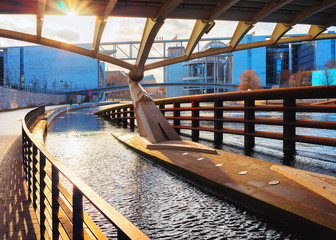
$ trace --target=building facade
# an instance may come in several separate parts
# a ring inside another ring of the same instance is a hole
[[[176,82],[215,83],[231,84],[235,86],[239,85],[239,77],[245,70],[254,70],[259,76],[262,82],[263,87],[269,88],[276,87],[282,87],[281,73],[287,70],[291,73],[296,73],[300,71],[309,71],[323,69],[327,61],[336,61],[335,39],[324,40],[294,43],[269,46],[233,52],[229,55],[221,55],[189,61],[182,64],[176,64],[165,67],[165,81],[168,83]],[[185,87],[180,86],[176,87],[167,87],[167,97],[171,97],[216,92],[221,92],[222,90],[213,88],[203,87]],[[241,44],[253,42],[266,41],[266,36],[255,36],[248,34],[241,40]],[[182,55],[184,50],[181,46],[174,48],[168,48],[168,54],[173,57]],[[226,47],[227,45],[221,42],[212,41],[202,50],[206,50],[210,48]],[[311,75],[313,85],[322,84],[322,72]],[[333,71],[328,72],[333,73]]]
[[[228,84],[232,84],[232,53],[228,54],[222,54],[213,56],[190,61],[183,63],[183,82],[194,83],[205,83]],[[184,95],[189,95],[209,93],[216,93],[225,91],[225,88],[206,87],[200,86],[188,86],[183,88]],[[213,49],[221,47],[226,47],[227,45],[220,41],[214,40],[205,45],[202,49],[202,51]]]
[[[164,79],[165,83],[181,83],[183,80],[183,63],[176,63],[178,64],[169,65],[164,67]],[[169,97],[173,97],[186,95],[185,94],[183,90],[185,88],[182,86],[168,86],[170,87],[166,87],[166,96]],[[170,47],[167,49],[168,53],[168,58],[182,56],[185,50],[185,47],[179,46],[175,46],[177,47]]]
[[[0,51],[0,85],[20,89],[30,89],[34,91],[65,91],[80,90],[96,88],[105,86],[105,64],[95,59],[69,52],[53,48],[42,46],[26,46],[24,47],[14,47],[2,48]],[[91,48],[91,45],[81,45],[81,47]]]

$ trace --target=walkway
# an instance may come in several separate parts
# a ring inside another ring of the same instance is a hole
[[[0,239],[39,239],[39,228],[36,216],[32,205],[28,198],[28,191],[23,176],[21,149],[22,144],[21,135],[21,123],[22,117],[31,109],[23,109],[14,111],[0,112]],[[48,107],[50,108],[54,108],[58,106]]]
[[[28,198],[28,191],[23,176],[21,152],[21,119],[24,113],[30,110],[25,109],[16,111],[4,112],[0,113],[0,239],[39,239],[39,228],[33,207]]]

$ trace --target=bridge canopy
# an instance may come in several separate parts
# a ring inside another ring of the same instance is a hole
[[[145,71],[184,61],[225,53],[252,48],[283,43],[306,41],[317,39],[325,39],[336,38],[336,34],[322,34],[328,27],[336,25],[336,0],[280,0],[276,1],[270,0],[12,0],[10,1],[0,1],[0,14],[31,14],[36,15],[36,36],[8,30],[0,29],[0,36],[34,43],[69,51],[110,63],[129,70],[129,78],[136,82],[142,80]],[[108,17],[138,17],[147,19],[144,28],[135,63],[133,64],[127,62],[99,52],[100,43],[107,21]],[[76,46],[45,38],[42,35],[43,24],[45,15],[64,15],[73,12],[81,16],[96,16],[94,35],[92,43],[92,49],[86,49]],[[157,35],[162,26],[167,18],[182,19],[196,19],[195,24],[184,52],[182,56],[146,64],[150,51]],[[195,54],[194,50],[201,38],[213,28],[216,20],[224,20],[239,21],[228,45],[215,49],[209,49]],[[259,22],[272,22],[277,23],[269,39],[265,41],[240,44],[241,39]],[[291,38],[282,37],[297,24],[307,24],[311,26],[306,36]]]
[[[267,13],[271,13],[259,20],[262,22],[274,22],[289,23],[303,13],[315,7],[317,13],[311,14],[301,21],[302,24],[309,24],[326,25],[332,16],[336,16],[336,7],[335,1],[307,0],[281,0],[277,1],[269,0],[193,0],[183,0],[181,1],[175,1],[177,5],[175,9],[168,14],[166,18],[187,19],[208,19],[213,13],[215,9],[219,9],[217,14],[213,20],[253,21],[256,15],[261,12]],[[77,15],[94,16],[104,16],[107,5],[115,2],[114,10],[107,14],[108,16],[123,17],[156,18],[158,12],[165,3],[170,1],[154,0],[120,0],[116,1],[104,0],[46,0],[45,14],[50,15],[59,15],[66,14],[70,11],[76,12]],[[0,14],[31,14],[36,15],[38,12],[38,2],[45,2],[45,0],[12,0],[8,1],[1,1],[0,6]],[[275,11],[273,7],[276,7]]]

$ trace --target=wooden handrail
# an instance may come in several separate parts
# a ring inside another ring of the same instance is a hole
[[[180,129],[187,129],[192,131],[192,139],[197,141],[200,131],[214,132],[214,142],[216,146],[222,143],[222,134],[225,133],[243,135],[245,147],[249,148],[254,147],[254,138],[258,137],[282,140],[284,145],[284,153],[288,152],[295,153],[295,143],[300,142],[330,146],[336,146],[336,139],[311,136],[300,136],[296,135],[295,130],[297,127],[335,130],[336,126],[335,122],[327,121],[320,121],[296,119],[296,112],[315,112],[336,113],[336,105],[328,105],[300,104],[295,102],[301,99],[317,99],[336,98],[336,85],[330,85],[328,86],[306,87],[264,90],[208,94],[178,97],[156,100],[155,103],[159,106],[160,110],[170,122],[177,132],[180,133]],[[119,122],[123,121],[123,127],[127,127],[126,120],[134,121],[134,113],[131,109],[133,104],[126,104],[113,107],[96,112],[95,114],[110,120]],[[254,126],[258,124],[281,126],[284,133],[256,131]],[[257,116],[256,112],[283,112],[283,118],[262,118]],[[223,123],[241,123],[244,129],[223,128]],[[265,101],[272,100],[280,100],[278,104],[267,105],[260,102],[256,105],[259,100]],[[228,112],[240,113],[237,117],[228,117],[224,115]],[[205,122],[213,122],[212,126],[199,124]],[[211,113],[206,116],[200,114],[203,110]],[[186,125],[184,121],[190,121],[190,125]],[[233,105],[232,102],[239,102],[240,104]]]
[[[24,173],[27,180],[29,195],[33,203],[35,209],[40,215],[41,239],[48,234],[50,238],[59,236],[59,234],[63,234],[65,238],[74,239],[82,239],[91,237],[84,228],[83,223],[87,226],[96,239],[100,239],[104,238],[99,229],[92,221],[83,210],[83,198],[84,196],[110,223],[116,227],[118,234],[118,239],[150,239],[103,199],[78,177],[74,174],[55,158],[42,144],[37,141],[29,130],[29,127],[32,126],[38,117],[44,114],[44,105],[31,111],[25,115],[22,128],[23,147],[22,145]],[[59,179],[59,174],[62,174],[73,186],[73,194],[69,196]],[[45,167],[47,162],[51,164],[51,172]],[[52,211],[48,210],[47,205],[51,207]],[[52,233],[46,230],[52,228]],[[50,213],[46,216],[45,212]],[[36,178],[39,174],[39,179]]]

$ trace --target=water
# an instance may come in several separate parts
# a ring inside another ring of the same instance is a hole
[[[126,148],[113,138],[110,133],[130,132],[127,130],[115,127],[109,122],[89,114],[87,108],[63,115],[55,121],[47,136],[46,143],[47,149],[58,159],[98,193],[102,197],[152,239],[301,239],[298,235],[289,232],[256,215],[251,211],[229,200],[219,198],[202,190],[186,181],[149,161],[140,157],[130,150]],[[107,222],[90,206],[86,203],[85,208],[88,213],[109,238],[115,238],[115,232]],[[238,146],[235,151],[240,151]],[[335,171],[335,166],[331,169]]]

